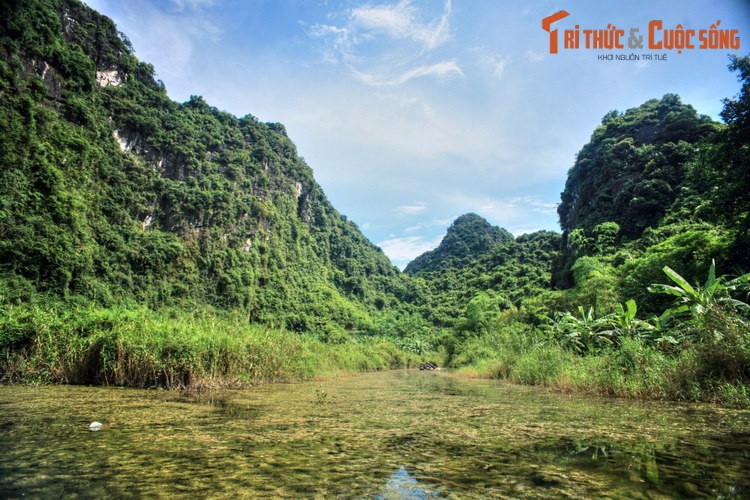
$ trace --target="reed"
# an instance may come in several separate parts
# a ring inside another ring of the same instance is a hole
[[[146,387],[184,388],[251,385],[263,382],[305,380],[341,371],[367,371],[413,366],[419,362],[416,356],[399,349],[388,339],[366,337],[339,344],[328,344],[314,337],[248,323],[240,315],[210,311],[189,312],[178,310],[155,311],[142,307],[118,307],[105,309],[88,306],[65,308],[57,305],[37,306],[6,307],[0,321],[0,380],[4,382],[94,384]]]
[[[719,346],[712,344],[700,344],[674,351],[663,350],[637,337],[622,337],[616,346],[583,355],[540,333],[530,332],[527,327],[512,324],[502,326],[467,340],[458,346],[452,357],[451,364],[461,376],[499,378],[520,384],[544,386],[559,391],[648,399],[662,399],[715,402],[738,407],[750,407],[750,342],[723,343]]]

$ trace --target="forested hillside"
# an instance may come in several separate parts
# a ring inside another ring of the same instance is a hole
[[[472,303],[482,302],[498,312],[520,304],[523,299],[550,288],[552,266],[559,252],[560,234],[542,231],[523,235],[515,238],[506,230],[493,226],[477,214],[465,214],[456,219],[437,248],[418,257],[407,266],[404,273],[415,277],[415,285],[421,292],[418,301],[422,314],[433,323],[443,326],[456,326],[464,311]]]
[[[470,264],[485,254],[498,244],[507,243],[513,240],[513,236],[505,230],[493,226],[480,216],[470,213],[458,217],[448,229],[446,234],[438,247],[417,257],[406,266],[405,273],[415,276],[419,276],[423,274],[451,268],[460,268]]]
[[[581,229],[591,232],[599,223],[614,222],[620,226],[621,235],[631,239],[640,236],[644,229],[658,225],[679,194],[684,183],[689,161],[694,158],[698,150],[697,145],[714,134],[719,126],[708,117],[698,115],[692,106],[681,103],[679,96],[668,94],[659,100],[653,99],[636,108],[620,113],[614,110],[603,117],[602,123],[594,132],[589,143],[585,145],[577,155],[575,165],[570,169],[558,210],[563,231]]]
[[[554,386],[564,390],[578,390],[644,397],[717,400],[743,405],[750,404],[750,272],[748,245],[750,151],[750,58],[730,57],[729,70],[737,72],[742,87],[736,97],[724,100],[723,125],[699,114],[671,93],[632,109],[607,113],[587,144],[583,146],[569,172],[559,209],[562,234],[552,252],[543,252],[525,268],[550,273],[553,279],[540,287],[538,279],[522,293],[512,281],[501,293],[493,280],[455,281],[453,268],[423,275],[430,286],[447,289],[464,305],[461,317],[454,321],[452,341],[446,343],[451,364],[472,373],[508,378],[519,382]],[[489,275],[503,268],[495,262],[488,267]],[[440,263],[432,263],[431,269],[441,269]]]
[[[182,104],[170,100],[162,83],[154,78],[154,67],[136,58],[126,36],[118,32],[112,21],[75,0],[20,0],[0,3],[0,354],[0,380],[9,381],[96,383],[169,387],[255,383],[260,380],[300,379],[338,370],[380,369],[408,364],[415,360],[384,336],[401,315],[409,315],[409,285],[380,249],[368,241],[356,226],[333,208],[281,124],[262,122],[250,115],[239,118],[216,109],[197,96]]]
[[[249,321],[268,323],[298,331],[372,331],[377,314],[402,308],[403,280],[384,254],[330,204],[281,124],[262,123],[252,116],[237,118],[210,106],[199,96],[181,104],[170,100],[162,83],[154,79],[154,68],[136,59],[126,37],[117,31],[112,21],[74,0],[4,2],[0,8],[3,23],[0,40],[0,123],[2,138],[0,154],[0,289],[5,300],[25,300],[38,292],[64,298],[79,297],[107,306],[130,300],[152,307],[206,305],[244,312]]]

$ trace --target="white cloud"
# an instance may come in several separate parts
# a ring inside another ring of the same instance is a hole
[[[217,0],[170,0],[179,10],[192,9],[194,10],[209,7],[215,4]]]
[[[311,36],[320,38],[331,37],[337,46],[346,46],[351,45],[352,33],[348,28],[324,24],[315,24],[307,31]]]
[[[396,265],[402,268],[409,262],[423,253],[437,247],[442,240],[443,234],[431,240],[426,240],[420,236],[409,236],[397,238],[392,238],[376,243],[391,260]]]
[[[477,212],[494,218],[500,220],[507,220],[512,219],[523,213],[534,212],[548,215],[552,215],[556,213],[557,204],[543,201],[536,197],[532,196],[521,196],[495,200],[486,200],[477,208]]]
[[[415,10],[410,4],[409,0],[405,0],[393,5],[383,5],[375,7],[361,7],[352,9],[351,14],[352,19],[364,28],[384,32],[391,36],[403,38],[408,37],[413,33],[415,37],[414,16]]]
[[[468,51],[476,55],[478,64],[493,74],[496,78],[501,79],[505,72],[506,67],[511,61],[511,56],[505,56],[491,52],[481,47],[473,47]]]
[[[267,93],[279,92],[284,98],[268,119],[283,121],[289,128],[314,133],[316,145],[324,139],[327,144],[320,149],[336,150],[338,157],[351,153],[356,157],[366,156],[369,161],[361,163],[357,171],[361,174],[368,170],[377,171],[379,177],[400,176],[429,169],[436,175],[442,175],[433,164],[424,160],[437,158],[452,171],[463,170],[467,162],[462,159],[480,156],[503,145],[505,138],[495,130],[496,123],[492,122],[489,128],[482,125],[480,118],[473,120],[474,127],[456,125],[469,122],[462,114],[473,114],[472,110],[446,108],[447,99],[431,98],[423,88],[417,85],[402,87],[364,87],[355,81],[343,81],[337,85],[309,83],[305,89],[295,86],[279,86]],[[229,102],[247,99],[245,89],[239,88],[222,90],[222,98]],[[337,174],[351,178],[354,174],[350,165]],[[294,140],[303,147],[305,137],[297,133]],[[302,149],[305,156],[313,154],[308,147],[306,152]],[[315,96],[305,100],[294,96]],[[409,168],[404,169],[404,161],[410,161]],[[405,199],[421,199],[411,195]],[[260,113],[256,107],[247,109]]]
[[[502,78],[505,71],[506,65],[510,62],[510,58],[500,58],[493,61],[492,62],[493,71],[494,75],[498,78]]]
[[[449,217],[443,218],[433,219],[429,221],[421,222],[417,224],[407,227],[404,230],[405,233],[411,233],[425,229],[441,226],[446,227],[454,221],[458,216],[454,215]]]
[[[487,66],[489,66],[493,73],[497,78],[502,78],[506,67],[511,61],[510,57],[494,56],[487,55],[484,61]]]
[[[548,229],[553,228],[557,218],[556,203],[533,195],[523,195],[503,197],[480,196],[478,189],[476,194],[452,194],[441,200],[441,206],[447,206],[464,213],[473,212],[487,219],[490,223],[506,229],[516,234],[520,231],[527,232],[540,229]],[[546,221],[543,225],[538,221]]]
[[[370,5],[357,7],[350,10],[343,25],[325,24],[316,24],[308,29],[308,35],[314,39],[324,41],[320,49],[322,61],[328,63],[343,63],[357,80],[370,86],[398,86],[418,78],[456,76],[463,78],[464,74],[456,60],[436,60],[430,55],[434,50],[450,40],[450,29],[451,1],[447,0],[439,17],[424,22],[422,11],[409,0],[402,0],[394,4]]]
[[[426,203],[422,202],[418,202],[411,205],[405,205],[399,206],[394,209],[395,212],[405,215],[413,215],[420,214],[426,211],[428,207]]]
[[[430,65],[417,67],[407,71],[394,78],[384,79],[352,69],[353,73],[362,82],[372,86],[396,86],[401,85],[413,79],[428,76],[436,76],[441,77],[453,74],[463,78],[464,74],[455,61],[444,61]]]
[[[329,41],[330,45],[324,49],[322,58],[324,62],[331,63],[353,63],[357,60],[353,52],[353,48],[359,41],[355,32],[350,28],[324,24],[315,24],[308,30],[308,34],[315,38],[325,39]]]
[[[529,61],[533,63],[537,63],[542,61],[543,59],[544,61],[545,56],[544,54],[531,49],[528,49],[525,53],[525,58]]]
[[[400,39],[409,39],[422,44],[425,50],[431,50],[442,44],[449,39],[449,18],[451,11],[451,1],[447,0],[444,6],[444,10],[440,18],[431,22],[424,23],[419,20],[420,14],[418,9],[412,5],[410,0],[402,0],[396,4],[387,4],[376,6],[369,6],[359,7],[351,10],[351,19],[358,27],[377,33],[382,33],[390,37]]]

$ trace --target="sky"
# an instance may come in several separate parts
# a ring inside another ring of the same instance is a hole
[[[173,99],[184,103],[191,95],[202,95],[209,104],[238,116],[250,114],[266,122],[281,122],[333,205],[348,217],[401,268],[416,256],[438,245],[451,221],[471,211],[517,235],[542,229],[559,231],[556,207],[575,156],[608,111],[633,108],[650,99],[674,92],[701,113],[718,120],[723,100],[739,92],[737,76],[727,70],[728,54],[750,54],[750,2],[743,0],[518,1],[514,0],[132,0],[84,0],[89,5],[112,19],[131,41],[138,59],[151,63]],[[699,31],[714,26],[739,30],[740,48],[671,50],[628,47],[631,27],[646,39],[650,20],[664,21],[659,40],[676,27]],[[624,49],[604,49],[563,47],[562,32],[578,26],[583,30],[624,29]],[[550,53],[550,34],[542,29],[542,19],[564,9],[570,15],[551,26],[559,31],[559,53]],[[599,55],[639,55],[639,60],[600,60]],[[666,60],[644,60],[643,55],[666,56]]]

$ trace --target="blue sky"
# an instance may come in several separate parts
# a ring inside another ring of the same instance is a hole
[[[750,54],[750,8],[745,0],[622,1],[398,0],[86,0],[87,4],[112,18],[130,39],[139,59],[152,63],[172,98],[183,102],[191,95],[201,95],[212,105],[240,116],[250,113],[263,121],[282,122],[334,206],[348,217],[399,266],[438,244],[450,222],[462,213],[475,212],[516,234],[542,229],[559,230],[555,208],[574,158],[608,110],[624,110],[672,91],[703,114],[718,118],[723,98],[735,96],[740,88],[735,75],[726,70],[728,53]],[[541,19],[563,8],[571,15],[552,27],[605,29],[609,23],[626,30],[636,26],[644,35],[651,19],[663,19],[665,28],[707,29],[719,19],[721,28],[740,29],[741,50],[613,51],[617,54],[667,54],[667,61],[600,61],[596,55],[611,52],[581,49],[549,54],[549,35],[541,29]]]

